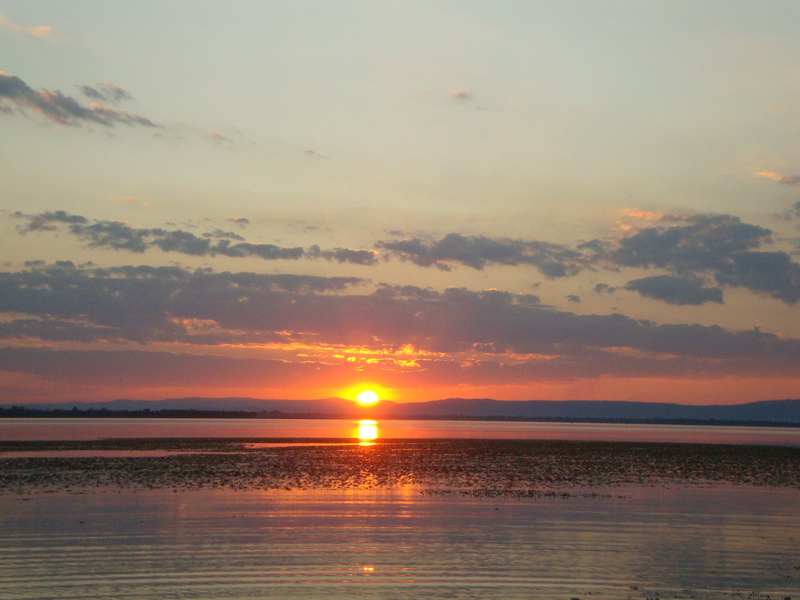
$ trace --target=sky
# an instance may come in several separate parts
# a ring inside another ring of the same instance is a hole
[[[800,397],[800,5],[794,0],[682,0],[316,1],[142,1],[138,2],[3,0],[0,11],[0,404],[170,398],[187,396],[303,399],[353,395],[367,387],[396,402],[456,398],[626,400],[713,404]]]

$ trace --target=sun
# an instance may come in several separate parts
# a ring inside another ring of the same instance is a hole
[[[379,396],[375,391],[371,390],[366,390],[359,392],[356,398],[357,403],[362,406],[371,406],[375,404],[379,401]]]

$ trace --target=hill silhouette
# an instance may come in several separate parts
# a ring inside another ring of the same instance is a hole
[[[247,413],[247,416],[345,418],[366,416],[388,419],[491,419],[626,422],[717,422],[789,424],[800,424],[800,399],[772,400],[730,405],[690,405],[686,404],[588,400],[572,401],[502,401],[485,398],[450,398],[432,401],[400,403],[385,400],[372,407],[361,407],[351,401],[337,397],[311,400],[233,398],[206,398],[193,397],[152,401],[120,399],[108,402],[80,402],[65,404],[26,404],[15,408],[30,411],[84,412],[123,413],[161,413],[157,416],[187,416],[186,412],[217,413],[221,416],[238,416],[234,413]],[[2,412],[9,416],[11,405],[5,405]]]

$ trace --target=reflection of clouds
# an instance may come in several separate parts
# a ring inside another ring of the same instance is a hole
[[[373,420],[361,420],[358,424],[358,430],[357,435],[361,445],[372,445],[378,437],[378,431],[377,422]]]

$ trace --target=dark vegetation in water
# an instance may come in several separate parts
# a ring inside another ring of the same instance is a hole
[[[90,441],[62,441],[0,442],[0,494],[11,494],[118,489],[230,489],[235,490],[376,488],[415,485],[424,493],[457,493],[484,496],[516,497],[559,494],[570,495],[614,486],[724,484],[800,488],[800,448],[732,445],[516,440],[384,440],[365,447],[344,439],[178,439],[121,439]],[[123,451],[152,450],[179,451],[173,455],[140,457],[28,458],[2,458],[10,451],[60,451],[64,450]]]

